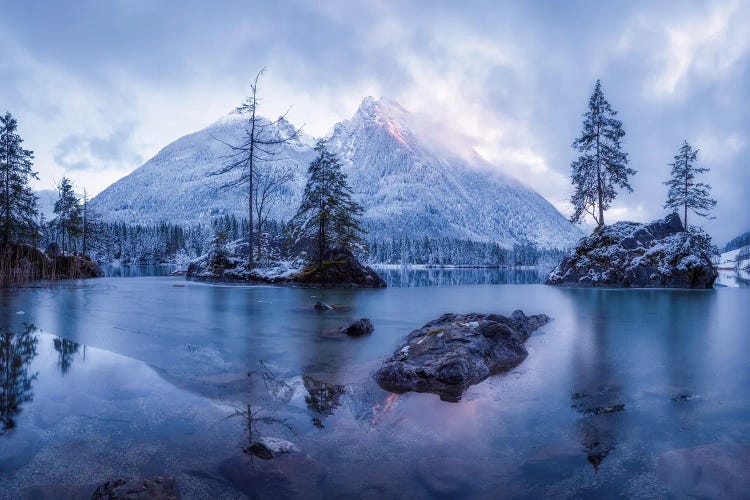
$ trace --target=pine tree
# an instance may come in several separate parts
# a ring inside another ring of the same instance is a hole
[[[683,142],[678,154],[674,156],[674,163],[671,163],[671,178],[663,183],[669,187],[668,195],[664,208],[676,210],[682,208],[684,215],[683,223],[684,231],[688,231],[688,208],[701,217],[708,217],[708,213],[717,203],[710,195],[710,186],[704,183],[696,182],[696,175],[704,173],[711,169],[696,166],[697,158],[699,150],[694,150],[687,141]]]
[[[632,191],[628,178],[637,172],[628,167],[627,153],[622,152],[621,141],[625,134],[621,121],[616,118],[617,114],[604,97],[601,87],[601,83],[598,79],[589,102],[589,109],[584,115],[583,130],[581,136],[574,141],[573,147],[582,154],[571,164],[572,174],[572,182],[575,188],[571,200],[574,210],[571,221],[580,223],[588,212],[600,227],[604,225],[604,211],[607,210],[616,196],[618,187]]]
[[[359,221],[362,211],[362,207],[352,199],[351,190],[347,183],[346,176],[342,171],[340,162],[335,154],[328,151],[324,141],[320,140],[315,147],[318,155],[310,164],[308,170],[308,178],[300,205],[292,221],[297,239],[308,238],[314,242],[317,250],[316,260],[321,264],[326,251],[334,246],[339,246],[350,250],[361,244],[364,231]]]
[[[36,239],[37,227],[37,213],[36,198],[29,184],[31,178],[38,179],[37,173],[32,170],[33,162],[33,151],[27,150],[22,147],[23,140],[17,133],[17,122],[9,112],[0,117],[0,235],[2,246],[6,247],[12,242],[32,241]]]
[[[79,199],[75,194],[71,181],[67,177],[63,177],[58,186],[59,196],[54,207],[54,212],[57,216],[55,222],[61,237],[61,248],[63,252],[69,249],[71,245],[75,248],[73,240],[81,235],[82,231],[82,210]]]

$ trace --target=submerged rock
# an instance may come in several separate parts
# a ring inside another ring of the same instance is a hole
[[[671,214],[661,220],[645,224],[630,222],[619,222],[610,226],[603,226],[587,237],[581,239],[579,243],[548,276],[546,283],[551,285],[597,287],[674,288],[711,288],[719,274],[711,259],[714,251],[709,236],[698,230],[684,231],[678,214]]]
[[[352,322],[344,326],[340,329],[341,333],[351,336],[360,336],[372,333],[374,330],[374,326],[371,320],[367,318],[362,318]]]
[[[290,281],[294,283],[305,285],[362,288],[381,288],[386,287],[385,281],[372,269],[361,264],[348,249],[341,248],[335,248],[327,251],[323,257],[322,263],[312,262],[299,273],[291,276]]]
[[[316,311],[327,311],[332,310],[335,308],[325,303],[319,301],[314,305],[313,309]]]
[[[246,454],[253,455],[259,458],[268,460],[280,455],[301,451],[294,443],[280,438],[270,437],[260,437],[248,447],[243,450]]]
[[[109,481],[97,488],[92,496],[92,500],[113,500],[117,499],[148,500],[172,500],[181,498],[177,490],[174,478],[157,476],[157,477],[142,479],[131,478],[127,479],[122,478]]]
[[[494,314],[481,314],[473,313],[465,315],[446,314],[409,334],[405,342],[383,365],[373,376],[381,387],[392,392],[401,393],[412,391],[437,393],[443,400],[457,401],[466,388],[483,380],[492,375],[512,368],[522,362],[528,354],[524,346],[531,333],[548,322],[549,318],[544,314],[527,316],[520,310],[514,312],[510,317]]]

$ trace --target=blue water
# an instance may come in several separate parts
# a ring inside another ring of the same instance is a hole
[[[173,277],[107,278],[1,292],[0,321],[20,337],[26,323],[35,325],[26,338],[36,338],[35,354],[26,356],[13,381],[28,380],[28,392],[3,381],[4,394],[21,393],[20,404],[3,405],[3,421],[13,420],[0,436],[0,497],[88,498],[97,484],[122,475],[173,474],[184,498],[293,497],[549,497],[741,497],[750,495],[750,348],[750,289],[724,288],[709,291],[561,289],[532,284],[435,285],[416,276],[398,276],[402,283],[432,284],[376,290],[321,290],[279,287],[208,285]],[[445,312],[510,312],[546,313],[554,319],[530,338],[528,359],[512,371],[472,386],[458,403],[443,402],[433,394],[390,395],[370,381],[370,375],[411,330]],[[294,443],[301,451],[266,461],[242,452],[258,436],[280,437]],[[336,333],[343,322],[366,315],[377,328],[371,336],[353,339]],[[318,299],[338,307],[321,315],[311,308]]]

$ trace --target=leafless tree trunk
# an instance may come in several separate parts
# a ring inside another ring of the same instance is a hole
[[[238,176],[234,179],[225,183],[222,188],[232,188],[238,186],[245,186],[248,197],[248,219],[249,223],[248,242],[248,267],[253,267],[254,263],[253,249],[254,237],[254,201],[257,190],[254,186],[261,182],[265,164],[279,159],[283,146],[293,141],[299,136],[301,129],[293,129],[290,134],[284,134],[279,131],[279,123],[286,118],[286,113],[273,122],[258,116],[257,110],[260,99],[258,95],[258,82],[266,69],[262,68],[257,74],[254,80],[250,84],[250,92],[241,106],[237,108],[237,112],[247,116],[247,122],[245,126],[245,139],[239,144],[229,144],[220,140],[231,150],[224,158],[226,164],[208,175],[220,175],[238,171]],[[258,242],[258,251],[260,259],[260,242]],[[262,220],[257,225],[262,226]]]
[[[255,185],[254,201],[257,220],[257,256],[259,261],[262,257],[262,253],[261,238],[264,225],[268,218],[267,214],[272,208],[283,193],[283,188],[294,179],[294,173],[286,168],[282,165],[267,163],[258,169],[258,173]]]

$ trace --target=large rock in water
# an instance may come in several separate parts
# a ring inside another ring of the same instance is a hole
[[[711,288],[718,275],[717,270],[710,259],[714,251],[709,236],[698,230],[684,231],[678,214],[671,214],[661,220],[645,224],[630,222],[619,222],[610,226],[603,226],[587,237],[581,239],[579,243],[548,276],[546,283],[553,285],[593,287],[678,288]]]
[[[290,282],[306,285],[342,287],[382,288],[387,286],[385,281],[372,269],[361,264],[348,249],[341,248],[330,249],[324,254],[321,265],[314,261],[299,273],[290,277]]]
[[[546,315],[527,316],[520,310],[514,312],[510,317],[494,314],[446,314],[410,333],[406,340],[373,376],[383,389],[398,393],[411,391],[436,393],[445,401],[457,401],[466,388],[481,381],[494,374],[511,369],[523,361],[529,355],[524,346],[531,333],[549,321]]]

